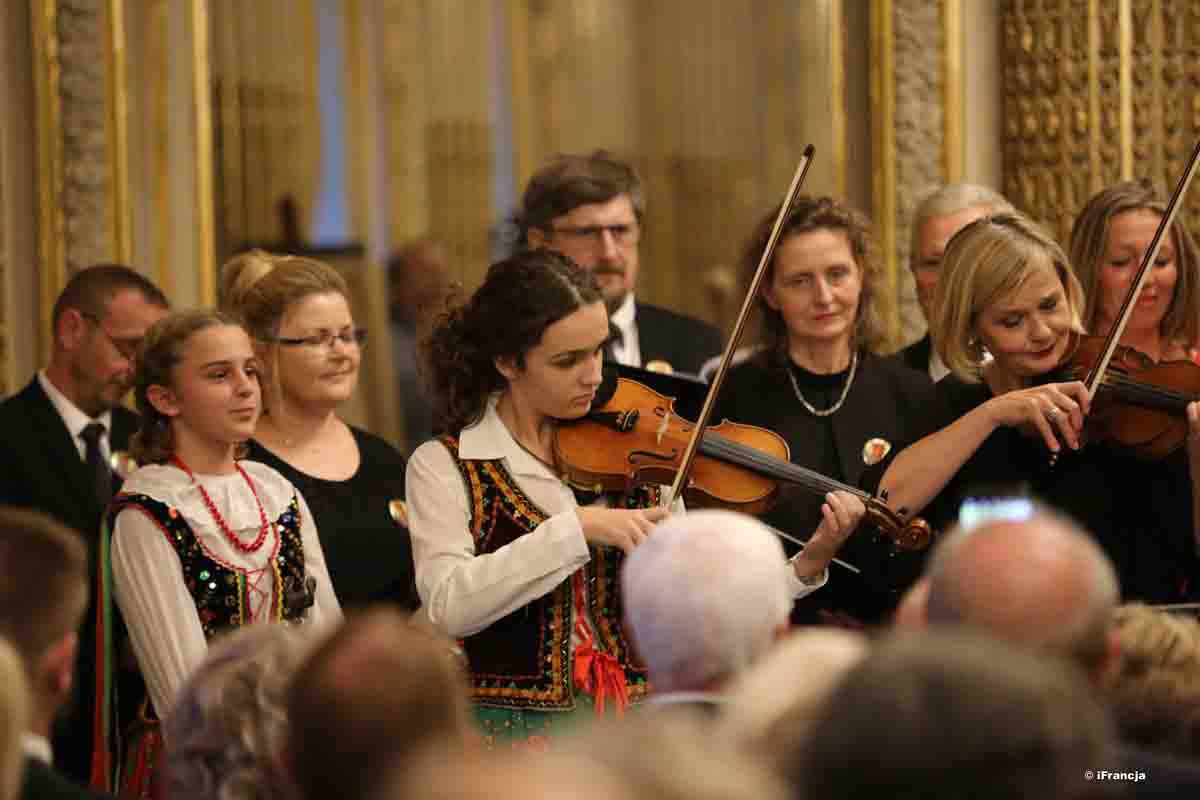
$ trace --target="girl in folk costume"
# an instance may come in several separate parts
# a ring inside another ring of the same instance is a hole
[[[253,433],[260,411],[260,389],[254,352],[245,330],[226,316],[207,310],[171,314],[147,332],[135,377],[135,396],[142,424],[132,443],[132,456],[143,466],[130,476],[110,508],[112,586],[158,718],[167,716],[179,687],[205,656],[209,639],[223,631],[258,622],[323,623],[341,618],[313,521],[304,500],[289,482],[265,465],[238,459],[239,449]]]
[[[593,276],[552,251],[529,251],[492,266],[483,284],[467,302],[440,315],[424,345],[426,367],[437,410],[451,434],[420,446],[409,461],[406,491],[419,594],[428,620],[443,633],[463,640],[478,717],[489,745],[502,741],[537,743],[563,729],[576,713],[622,707],[647,693],[644,668],[634,659],[624,630],[617,578],[622,555],[637,547],[670,512],[659,505],[659,491],[640,489],[625,497],[577,496],[556,469],[553,447],[555,426],[588,413],[601,381],[602,348],[610,333],[606,310]]]

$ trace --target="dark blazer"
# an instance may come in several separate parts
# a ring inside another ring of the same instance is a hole
[[[904,348],[895,356],[910,368],[918,371],[928,373],[930,358],[932,354],[931,339],[927,333],[923,338]]]
[[[88,544],[90,585],[89,606],[80,639],[75,680],[76,704],[62,709],[53,738],[56,762],[67,775],[86,781],[90,767],[92,702],[94,693],[95,621],[95,560],[102,510],[85,465],[64,423],[35,376],[21,392],[0,402],[0,433],[6,445],[0,449],[0,504],[43,510],[82,534]],[[120,406],[112,411],[111,449],[125,449],[137,423],[137,415]]]
[[[636,321],[642,366],[656,360],[664,361],[671,365],[675,371],[697,374],[706,360],[722,352],[722,336],[716,328],[704,322],[649,304],[638,301],[636,305]]]
[[[110,795],[95,793],[88,788],[71,780],[59,773],[51,766],[35,758],[27,757],[18,800],[96,800],[110,797]]]

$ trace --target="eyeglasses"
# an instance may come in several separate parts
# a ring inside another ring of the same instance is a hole
[[[141,338],[120,338],[112,336],[104,326],[100,318],[93,314],[85,311],[79,311],[80,315],[94,324],[96,328],[100,330],[122,357],[131,362],[135,361],[138,349],[141,343]]]
[[[617,244],[626,244],[636,242],[640,232],[639,225],[635,222],[601,225],[571,226],[552,227],[551,231],[556,234],[575,239],[601,241],[605,232],[609,233]]]
[[[314,349],[332,349],[335,342],[339,342],[346,346],[362,347],[366,343],[368,332],[366,328],[356,328],[335,332],[327,329],[305,337],[276,337],[273,341],[284,346],[306,347]]]

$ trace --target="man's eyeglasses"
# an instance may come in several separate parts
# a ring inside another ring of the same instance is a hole
[[[335,342],[339,342],[346,346],[353,346],[362,347],[366,342],[369,332],[364,328],[356,328],[336,332],[328,330],[323,330],[317,333],[302,337],[276,337],[273,341],[284,346],[306,347],[314,349],[332,349]]]
[[[85,311],[79,311],[80,315],[94,324],[96,328],[100,330],[122,357],[131,362],[135,361],[137,353],[141,343],[141,338],[120,338],[112,336],[107,330],[100,318],[93,314]]]
[[[636,222],[630,223],[619,223],[607,225],[561,226],[551,228],[553,233],[575,239],[584,240],[601,241],[605,232],[609,233],[617,244],[625,244],[637,241],[640,229]]]

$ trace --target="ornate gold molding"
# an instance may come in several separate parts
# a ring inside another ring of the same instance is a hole
[[[842,0],[830,0],[829,11],[829,58],[833,174],[836,195],[840,198],[847,198],[847,125],[846,92],[845,19]]]
[[[963,181],[964,134],[963,89],[964,64],[963,53],[963,13],[962,0],[941,0],[941,17],[943,29],[943,177],[946,183],[957,183]]]
[[[883,262],[884,283],[878,296],[883,300],[880,310],[884,317],[887,338],[892,344],[899,338],[899,319],[895,302],[897,287],[896,228],[896,166],[894,128],[895,124],[895,68],[893,17],[894,11],[892,0],[876,0],[871,7],[871,105],[876,112],[872,117],[873,149],[873,198]]]
[[[128,93],[126,47],[125,0],[107,0],[105,18],[107,85],[109,100],[108,131],[110,191],[108,196],[113,258],[119,263],[128,264],[132,261],[131,222],[131,201],[128,162]]]
[[[214,305],[216,300],[215,209],[214,204],[212,107],[211,102],[211,75],[209,57],[209,12],[207,0],[191,0],[192,44],[192,95],[195,130],[195,213],[197,225],[197,258],[196,267],[198,271],[200,302],[205,305]]]
[[[53,305],[66,279],[66,264],[63,244],[64,222],[61,199],[63,182],[63,156],[61,146],[61,115],[59,43],[57,23],[58,15],[58,0],[35,0],[31,5],[31,29],[34,64],[37,151],[38,155],[38,218],[41,289],[42,362],[48,359],[51,339],[50,321]]]

